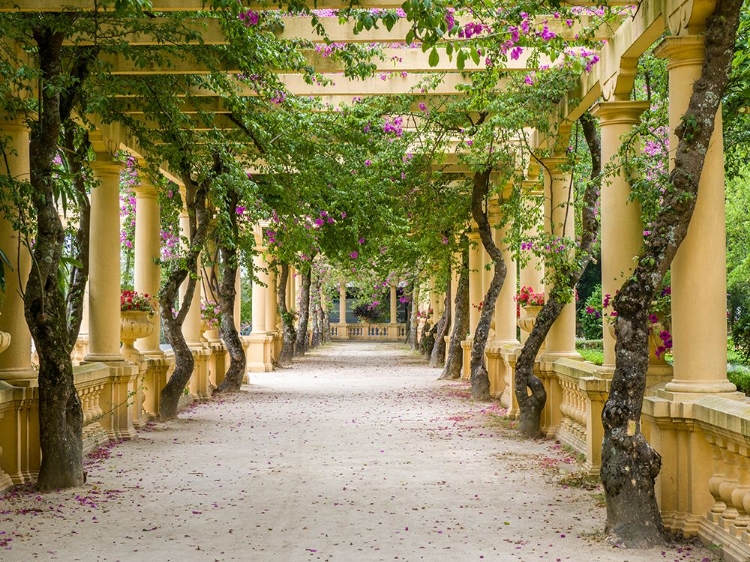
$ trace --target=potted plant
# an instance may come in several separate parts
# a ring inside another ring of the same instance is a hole
[[[521,329],[526,332],[531,332],[535,323],[538,314],[545,302],[545,297],[544,293],[538,293],[534,292],[533,288],[529,286],[523,286],[520,290],[515,299],[520,306],[524,309],[524,316],[518,319],[518,324]]]
[[[121,353],[125,358],[136,361],[140,354],[134,347],[135,340],[151,335],[155,328],[155,324],[152,320],[155,312],[155,298],[146,294],[142,294],[132,290],[122,290],[120,299],[121,323],[121,338],[122,344]]]

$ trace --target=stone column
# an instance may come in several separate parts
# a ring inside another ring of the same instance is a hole
[[[27,248],[20,240],[20,234],[13,229],[13,224],[0,212],[0,247],[6,255],[14,271],[5,270],[6,287],[0,315],[0,331],[9,334],[10,340],[8,348],[0,354],[0,379],[14,385],[27,385],[36,380],[38,374],[31,366],[31,335],[25,319],[24,302],[21,296],[27,282],[30,269],[31,259]],[[11,169],[6,169],[5,160],[0,160],[0,173],[8,174],[21,181],[28,181],[30,168],[29,155],[29,130],[18,122],[2,122],[0,127],[2,134],[11,136],[6,147],[8,164]]]
[[[532,287],[535,293],[540,293],[544,292],[544,267],[543,260],[531,251],[531,250],[527,250],[529,257],[528,261],[521,267],[519,275],[519,287],[515,290],[514,297],[520,287]],[[539,214],[540,223],[525,230],[524,235],[527,240],[532,240],[538,235],[541,224],[541,215],[539,212],[544,193],[538,180],[524,180],[523,185],[524,192],[528,199],[526,206],[529,213],[534,213]],[[521,330],[521,343],[525,343],[529,333]],[[515,277],[513,280],[515,286]]]
[[[252,334],[266,334],[266,311],[267,273],[263,270],[266,266],[265,261],[262,254],[257,254],[253,257],[254,269],[254,274],[257,280],[253,280],[252,285]]]
[[[267,319],[266,317],[267,295],[268,290],[267,285],[268,279],[267,266],[261,245],[263,235],[256,231],[256,252],[253,257],[253,266],[255,279],[252,284],[252,330],[247,339],[248,344],[247,351],[247,372],[268,372],[272,370],[271,346],[272,336],[267,335],[266,330]]]
[[[235,291],[236,293],[234,305],[234,309],[235,329],[240,333],[241,327],[241,312],[242,296],[241,273],[241,268],[237,268],[235,283]]]
[[[478,305],[483,300],[481,271],[482,265],[481,253],[483,250],[479,238],[479,234],[471,231],[468,235],[470,243],[469,251],[469,332],[472,338],[474,334],[479,320],[479,312]]]
[[[696,205],[686,238],[679,248],[672,264],[672,327],[674,362],[674,378],[665,388],[672,392],[732,392],[736,387],[726,379],[726,280],[723,145],[721,111],[719,110],[703,168]],[[657,49],[657,55],[668,60],[669,92],[670,149],[675,150],[677,142],[674,132],[688,106],[694,83],[700,76],[704,55],[703,39],[699,36],[666,38]]]
[[[277,275],[275,270],[269,269],[267,277],[265,327],[266,333],[275,333],[277,329],[278,316],[277,311]]]
[[[133,188],[136,198],[135,252],[134,265],[134,288],[137,292],[153,296],[157,295],[160,285],[160,266],[154,261],[160,258],[161,253],[160,218],[160,209],[156,189],[145,174],[140,174],[140,185]],[[136,341],[135,346],[141,353],[153,355],[163,355],[160,345],[160,332],[159,328],[161,320],[158,303],[152,321],[157,327],[151,335]]]
[[[185,338],[187,344],[191,347],[202,344],[201,333],[201,320],[200,316],[201,296],[201,280],[197,279],[195,288],[189,310],[182,326],[182,332]],[[184,208],[180,215],[180,228],[182,236],[190,240],[189,221],[188,211]],[[181,286],[179,292],[180,306],[182,306],[182,302],[187,290],[188,279],[186,279]],[[201,270],[199,257],[196,267],[196,271],[191,273],[197,274]]]
[[[608,177],[603,181],[601,191],[601,242],[602,294],[604,298],[608,295],[612,298],[632,272],[635,266],[635,257],[641,254],[643,239],[643,225],[641,219],[641,207],[639,202],[630,200],[631,189],[623,171],[616,167],[617,173]],[[600,118],[601,134],[601,156],[603,165],[615,160],[621,143],[620,138],[629,133],[639,121],[641,113],[650,107],[648,101],[613,101],[600,103],[593,107],[593,114]],[[613,371],[615,365],[614,340],[607,325],[606,316],[603,320],[604,356],[603,371]]]
[[[339,334],[340,337],[346,337],[345,329],[346,331],[346,312],[347,308],[346,301],[346,285],[343,281],[339,287],[339,325],[343,327],[344,333]]]
[[[91,226],[89,293],[89,349],[85,361],[119,362],[124,360],[119,351],[120,345],[120,294],[119,187],[121,164],[115,161],[107,154],[98,153],[97,158],[92,164],[92,169],[100,184],[91,191]]]
[[[190,273],[198,275],[189,309],[182,326],[182,333],[188,346],[192,351],[194,362],[194,368],[189,383],[189,390],[191,395],[195,400],[204,401],[210,399],[208,360],[211,351],[205,347],[202,337],[201,320],[202,285],[201,275],[202,271],[200,255],[196,263],[196,271]],[[180,215],[180,227],[182,236],[190,240],[190,223],[187,209],[183,209]],[[182,284],[179,291],[180,306],[182,306],[183,300],[187,292],[189,277]]]
[[[390,324],[397,324],[397,307],[398,303],[397,298],[397,288],[395,284],[391,284],[390,287]]]
[[[429,282],[429,287],[430,291],[429,296],[429,307],[432,311],[432,316],[428,319],[433,326],[437,322],[440,316],[440,294],[436,282],[435,277],[431,275]]]
[[[545,165],[545,204],[544,208],[545,222],[545,231],[559,237],[566,237],[573,240],[575,233],[574,226],[575,218],[571,190],[571,177],[569,172],[560,168],[567,163],[567,158],[548,158],[543,160]],[[571,302],[563,307],[561,314],[549,330],[546,343],[545,360],[552,361],[561,357],[579,357],[575,349],[575,328],[576,324],[575,309],[575,303]]]
[[[505,281],[497,299],[494,319],[495,327],[495,339],[497,345],[518,344],[516,333],[516,287],[517,265],[512,250],[509,245],[502,242],[509,232],[509,226],[505,225],[499,229],[494,230],[493,237],[496,245],[501,249],[507,270]]]

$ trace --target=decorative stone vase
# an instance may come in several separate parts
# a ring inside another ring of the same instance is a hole
[[[663,343],[663,342],[659,334],[666,329],[665,325],[659,321],[649,326],[649,334],[648,338],[649,350],[649,366],[657,366],[661,367],[669,365],[665,358],[665,354],[662,354],[661,357],[657,357],[656,351]],[[613,339],[616,339],[614,323],[604,321]]]
[[[146,311],[134,311],[121,311],[121,339],[122,343],[121,354],[127,359],[137,362],[140,352],[133,347],[136,340],[151,335],[155,329],[155,324],[151,319],[154,315]]]
[[[11,340],[11,334],[6,332],[0,331],[0,354],[4,351],[10,346]]]
[[[660,333],[668,329],[661,321],[658,321],[650,325],[649,332],[649,366],[667,366],[668,364],[665,358],[664,352],[659,358],[656,354],[656,351],[663,343]]]
[[[525,315],[518,319],[518,325],[521,330],[525,332],[530,333],[535,325],[536,319],[542,307],[538,305],[521,305]]]

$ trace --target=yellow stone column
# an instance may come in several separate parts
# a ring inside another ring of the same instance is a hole
[[[560,168],[567,163],[567,158],[547,158],[543,160],[545,167],[544,177],[545,195],[544,215],[545,219],[545,231],[559,237],[574,239],[575,231],[575,216],[571,191],[571,173]],[[565,357],[580,358],[575,349],[575,329],[576,325],[575,308],[575,301],[563,306],[562,312],[550,329],[547,337],[544,357],[546,361],[553,361],[558,358]]]
[[[278,328],[279,317],[278,313],[277,292],[278,287],[277,278],[277,270],[270,268],[268,274],[268,288],[266,292],[266,333],[273,336],[272,345],[272,353],[275,360],[279,357],[283,343],[283,337],[281,332]],[[271,261],[267,256],[266,261]]]
[[[346,315],[347,306],[346,301],[346,284],[342,282],[339,287],[339,338],[347,338]]]
[[[483,248],[477,232],[470,232],[468,235],[470,243],[469,250],[469,330],[471,338],[474,335],[479,319],[480,312],[478,307],[484,296],[482,292],[482,256]]]
[[[201,280],[197,279],[195,288],[187,315],[182,326],[182,332],[187,344],[191,347],[202,344],[200,325],[201,326],[200,310],[201,300]],[[189,223],[189,218],[186,208],[180,213],[180,228],[182,236],[190,240]],[[180,307],[187,290],[188,278],[182,284],[179,291]],[[192,274],[197,274],[201,270],[199,257],[196,269]]]
[[[92,162],[92,169],[99,183],[91,192],[89,303],[89,348],[84,360],[88,362],[103,362],[107,364],[110,372],[107,384],[101,395],[100,402],[104,415],[101,421],[110,438],[119,439],[135,438],[134,420],[137,416],[133,396],[137,393],[136,382],[138,368],[125,360],[120,353],[120,290],[119,189],[121,164],[113,159],[108,153],[97,151],[96,160]]]
[[[9,347],[0,354],[0,379],[14,385],[28,385],[37,378],[37,373],[31,366],[31,335],[25,319],[24,302],[21,296],[26,284],[30,269],[31,259],[28,249],[20,240],[20,233],[15,231],[10,220],[0,213],[0,247],[6,255],[14,271],[5,268],[6,287],[3,302],[0,308],[0,331],[10,336]],[[1,134],[10,136],[6,148],[6,159],[0,160],[0,171],[22,181],[28,181],[30,168],[29,157],[29,130],[18,122],[4,122],[0,124]]]
[[[241,269],[237,268],[236,276],[235,281],[235,293],[236,291],[234,306],[234,310],[235,328],[239,333],[241,330],[241,312],[242,296],[241,273]]]
[[[532,287],[535,293],[543,293],[545,289],[543,280],[544,274],[544,267],[543,260],[537,256],[530,250],[521,250],[528,253],[529,258],[521,268],[519,274],[519,284],[514,293],[514,297],[520,287]],[[526,229],[524,233],[526,241],[531,241],[538,235],[541,224],[542,216],[539,211],[542,206],[542,201],[544,193],[538,180],[524,180],[523,185],[523,190],[528,201],[525,203],[529,213],[539,214],[540,223]],[[525,343],[528,336],[527,332],[521,330],[521,343]],[[515,287],[515,278],[513,278],[513,283]]]
[[[605,178],[601,187],[601,246],[602,294],[604,298],[608,295],[612,298],[632,272],[636,263],[634,258],[641,254],[643,239],[643,226],[641,218],[641,207],[639,202],[630,200],[631,189],[624,172],[617,168],[616,174]],[[594,106],[593,114],[600,119],[601,135],[601,155],[603,166],[615,160],[621,144],[620,138],[629,133],[639,121],[641,113],[649,107],[649,101],[613,101],[600,103]],[[603,371],[613,371],[615,364],[614,341],[604,317],[603,341],[604,349]]]
[[[709,393],[732,392],[736,387],[726,379],[726,269],[723,148],[721,110],[719,110],[703,168],[696,205],[686,238],[679,248],[672,264],[672,327],[674,362],[674,378],[665,388],[672,392]],[[657,49],[658,56],[668,59],[670,144],[673,152],[678,141],[673,134],[688,106],[694,83],[700,76],[704,55],[703,39],[699,36],[666,38]]]
[[[390,302],[389,300],[390,307],[390,319],[389,317],[390,324],[397,324],[397,307],[398,303],[397,298],[397,288],[395,284],[390,284]]]
[[[429,296],[429,307],[432,311],[432,314],[428,321],[433,325],[439,321],[441,305],[440,300],[440,293],[437,286],[436,281],[434,276],[431,276],[429,282],[429,287],[430,291]]]
[[[208,367],[208,358],[210,351],[205,348],[202,338],[201,319],[202,282],[200,277],[202,269],[199,257],[196,263],[196,271],[190,273],[199,275],[196,282],[189,309],[182,326],[182,333],[188,346],[192,351],[194,362],[194,367],[189,383],[189,390],[192,397],[196,400],[204,401],[210,398]],[[180,225],[181,235],[190,240],[190,223],[187,209],[183,209],[180,215]],[[182,282],[179,292],[180,307],[187,291],[189,278]]]
[[[100,184],[91,191],[91,225],[89,293],[89,350],[85,358],[87,362],[119,362],[124,360],[120,353],[120,296],[119,185],[121,165],[107,154],[97,153],[97,159],[92,162],[92,169]]]
[[[156,189],[145,174],[140,173],[140,185],[133,188],[136,196],[135,252],[134,265],[134,288],[137,292],[153,296],[157,295],[160,285],[160,268],[157,262],[161,255],[160,210]],[[155,313],[151,320],[157,326],[152,334],[136,341],[135,346],[141,353],[152,355],[163,355],[160,345],[160,312],[157,304]]]
[[[262,246],[262,233],[256,230],[256,246],[253,258],[254,279],[252,285],[252,330],[247,339],[248,344],[247,351],[247,372],[268,372],[273,369],[271,355],[271,343],[272,337],[266,334],[267,283],[268,279],[267,266]]]
[[[516,303],[515,298],[516,290],[517,265],[511,247],[502,241],[508,234],[509,226],[507,225],[494,231],[495,244],[501,249],[507,270],[505,281],[497,299],[494,319],[495,327],[495,340],[497,345],[515,344],[519,343],[516,336]]]

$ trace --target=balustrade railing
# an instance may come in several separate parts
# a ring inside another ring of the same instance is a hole
[[[380,323],[378,324],[332,324],[330,330],[331,340],[336,341],[348,340],[367,341],[391,341],[389,342],[404,341],[406,334],[406,324],[398,324]]]

